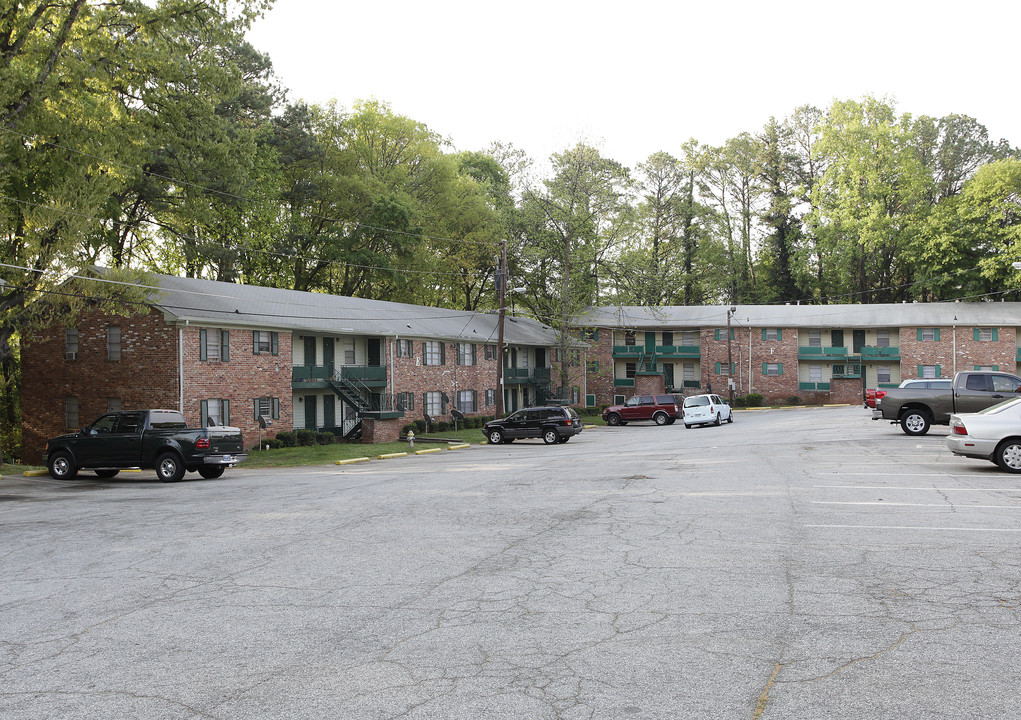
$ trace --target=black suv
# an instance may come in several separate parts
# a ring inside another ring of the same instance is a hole
[[[508,443],[520,438],[542,438],[546,444],[563,443],[582,431],[582,422],[574,408],[559,406],[543,406],[527,408],[517,411],[502,419],[496,419],[485,424],[484,431],[490,444]]]

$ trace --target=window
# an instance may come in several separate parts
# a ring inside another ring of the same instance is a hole
[[[472,413],[477,411],[477,407],[476,394],[474,390],[460,390],[456,396],[456,408],[463,413]]]
[[[1016,393],[1021,391],[1021,383],[1019,383],[1017,378],[1011,376],[995,375],[990,378],[991,380],[993,392],[997,392]]]
[[[718,341],[721,340],[726,340],[726,331],[724,330],[716,329],[714,333],[714,339]],[[735,331],[732,327],[729,334],[730,336],[730,340],[735,340]]]
[[[221,426],[230,426],[230,401],[227,399],[208,399],[200,401],[200,419],[202,427]]]
[[[818,364],[810,364],[809,367],[809,382],[817,383],[822,381],[822,366]]]
[[[200,329],[200,361],[227,361],[229,358],[229,331],[217,329]]]
[[[437,341],[424,341],[422,345],[423,365],[435,366],[445,364],[444,343]]]
[[[917,328],[917,341],[934,341],[938,342],[940,340],[939,331],[937,328]]]
[[[715,371],[717,375],[729,376],[729,375],[733,374],[733,366],[723,363],[717,362],[715,365]]]
[[[700,344],[699,333],[696,329],[695,331],[682,331],[681,336],[681,344],[685,346],[697,346]]]
[[[625,346],[635,346],[636,336],[635,331],[631,330],[626,330],[624,333],[624,341]]]
[[[70,396],[65,399],[65,428],[79,429],[79,409],[78,398],[74,396]]]
[[[108,360],[117,361],[121,360],[121,328],[117,326],[109,326],[107,330],[107,346]]]
[[[576,349],[568,350],[568,363],[570,367],[576,367],[580,366],[581,362],[580,351]]]
[[[763,363],[763,375],[770,376],[777,376],[782,375],[782,363]]]
[[[683,381],[692,381],[696,380],[695,367],[695,363],[683,363],[682,367],[683,371]]]
[[[777,342],[782,341],[782,329],[776,328],[766,328],[762,330],[762,339],[765,341],[775,341]]]
[[[625,378],[634,378],[636,374],[636,363],[630,362],[625,364]]]
[[[280,415],[279,403],[279,399],[275,397],[261,397],[254,399],[254,418],[257,422],[260,417],[267,417],[274,420],[279,419]]]
[[[821,330],[817,329],[813,329],[808,331],[808,347],[822,347],[821,336]]]
[[[664,331],[662,334],[662,346],[670,346],[674,345],[674,332]]]
[[[998,329],[994,328],[976,328],[974,332],[974,338],[976,341],[987,342],[998,341]]]
[[[396,404],[397,402],[397,409],[401,411],[414,411],[414,393],[407,392],[397,393]]]
[[[495,405],[495,395],[496,393],[494,389],[487,389],[485,392],[485,404],[487,407]]]
[[[109,413],[120,412],[122,408],[122,402],[120,398],[107,398],[107,412]]]
[[[888,365],[879,365],[877,368],[877,383],[891,383],[891,367]]]
[[[484,356],[486,360],[492,360],[496,358],[497,354],[497,347],[493,345],[484,345]]]
[[[471,366],[476,364],[476,352],[475,345],[471,343],[458,343],[457,348],[457,364],[463,366]]]
[[[918,376],[921,378],[936,378],[940,377],[939,370],[939,366],[930,365],[932,366],[921,365],[923,366],[919,366],[919,371]]]
[[[574,386],[571,390],[571,403],[574,405],[580,405],[581,401],[581,393],[579,387]]]
[[[989,372],[993,372],[999,369],[997,366],[975,366],[974,369],[976,371]]]
[[[76,360],[79,347],[79,336],[77,328],[67,328],[65,331],[65,360]]]
[[[435,418],[443,414],[443,393],[436,391],[424,392],[423,400],[424,412],[428,415]]]
[[[890,347],[890,334],[889,330],[884,329],[882,330],[877,330],[877,334],[876,343],[877,347]]]
[[[599,368],[599,360],[588,360],[586,363],[586,372],[598,372]]]
[[[527,350],[521,350],[518,356],[518,367],[520,368],[527,369],[529,366],[529,356]],[[559,353],[559,349],[557,352]]]
[[[254,330],[253,333],[253,353],[257,355],[260,354],[266,354],[279,355],[278,332]]]
[[[356,363],[356,354],[354,340],[350,339],[343,342],[343,364],[348,365],[352,365]]]
[[[397,357],[413,357],[414,353],[413,346],[413,341],[408,339],[398,339],[397,344]]]

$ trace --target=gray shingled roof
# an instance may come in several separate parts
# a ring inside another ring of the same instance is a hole
[[[873,328],[926,327],[959,325],[966,326],[1021,326],[1021,302],[954,302],[945,303],[868,304],[864,305],[737,305],[731,324],[738,327]],[[724,327],[727,323],[727,306],[681,306],[659,307],[613,306],[588,308],[574,318],[579,326],[639,329]]]
[[[153,295],[153,304],[175,320],[207,324],[211,323],[307,332],[392,337],[432,338],[482,343],[496,343],[498,334],[498,315],[454,310],[375,300],[163,275],[155,275],[162,293]],[[505,340],[508,344],[549,346],[557,343],[557,332],[533,320],[508,317],[505,326]]]

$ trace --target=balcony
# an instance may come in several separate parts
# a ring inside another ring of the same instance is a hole
[[[386,366],[358,366],[352,365],[330,366],[292,366],[292,389],[299,389],[324,388],[328,387],[327,382],[335,379],[334,371],[339,371],[341,378],[357,380],[369,387],[383,387],[386,383]]]
[[[505,366],[503,370],[504,384],[520,384],[531,383],[544,384],[549,382],[551,377],[551,368],[547,367],[529,368],[509,368]]]
[[[899,347],[887,347],[867,346],[861,348],[860,353],[863,361],[871,362],[880,361],[900,361],[900,352]]]
[[[806,391],[830,391],[830,382],[799,382],[799,390]]]
[[[668,359],[700,359],[700,348],[697,346],[667,345],[669,346],[656,346],[655,353],[657,360]]]
[[[633,345],[615,345],[613,348],[613,356],[616,358],[638,358],[643,356],[646,352],[645,346]]]
[[[846,360],[848,353],[846,347],[817,347],[810,346],[806,347],[799,347],[798,352],[799,360],[832,361],[842,361]]]

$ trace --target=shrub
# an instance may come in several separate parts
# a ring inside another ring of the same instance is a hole
[[[281,447],[295,447],[297,443],[294,431],[281,431],[276,434],[276,439],[282,443]]]
[[[319,432],[316,436],[316,440],[319,445],[330,445],[334,443],[335,437],[332,433],[328,432]]]
[[[450,422],[446,421],[441,421],[434,423],[435,432],[445,432],[451,430],[452,426]]]
[[[263,450],[268,446],[269,449],[279,449],[284,447],[284,443],[278,438],[265,438],[262,440]]]
[[[298,446],[306,447],[315,445],[317,433],[315,431],[306,429],[300,429],[295,432],[296,441]]]
[[[749,407],[757,407],[763,405],[763,395],[759,393],[749,393],[745,398],[746,405]]]
[[[787,398],[787,405],[798,405],[802,404],[801,398],[797,396],[791,396]]]
[[[422,434],[426,432],[426,423],[424,419],[416,419],[413,424],[416,434]]]

